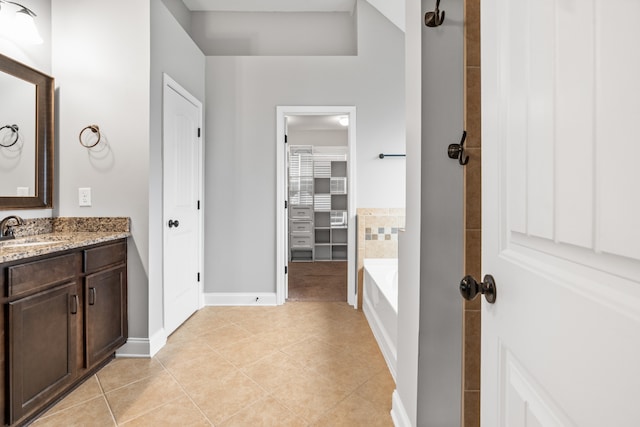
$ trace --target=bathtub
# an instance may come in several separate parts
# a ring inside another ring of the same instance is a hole
[[[398,292],[397,281],[398,266],[397,259],[364,259],[363,310],[366,318],[382,352],[394,380],[396,376],[397,356],[397,312]]]

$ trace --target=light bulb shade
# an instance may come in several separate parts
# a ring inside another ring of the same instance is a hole
[[[32,44],[42,44],[43,40],[38,31],[32,15],[25,9],[16,12],[12,30],[14,38]]]
[[[4,8],[0,8],[0,36],[10,38],[13,31],[13,16],[14,14]],[[1,1],[0,6],[2,6]]]

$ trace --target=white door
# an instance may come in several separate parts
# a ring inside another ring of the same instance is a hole
[[[640,116],[640,51],[639,0],[482,0],[483,231],[483,271],[495,277],[498,295],[495,304],[482,303],[482,426],[496,426],[639,426],[637,407],[640,385],[640,192],[640,144],[636,129]]]
[[[201,212],[200,208],[201,108],[201,103],[191,96],[174,81],[165,75],[163,111],[163,186],[164,252],[163,256],[164,268],[164,319],[166,335],[170,334],[200,307],[201,288],[200,284]]]

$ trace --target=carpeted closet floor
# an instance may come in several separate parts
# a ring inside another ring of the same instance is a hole
[[[341,261],[326,261],[321,262],[289,262],[288,284],[289,288],[288,301],[318,302],[323,301],[347,301],[347,262]]]

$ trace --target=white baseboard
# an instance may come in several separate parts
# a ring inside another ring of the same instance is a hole
[[[166,345],[167,341],[167,336],[163,327],[161,329],[151,336],[149,344],[149,351],[150,357],[154,357],[159,350]]]
[[[395,427],[411,427],[411,422],[398,393],[396,388],[392,395],[392,404],[391,417]]]
[[[273,306],[277,305],[276,292],[272,293],[204,293],[205,306]]]
[[[130,337],[125,344],[116,351],[116,357],[146,358],[150,358],[149,345],[149,338],[136,338]]]
[[[150,338],[128,338],[126,343],[116,351],[116,357],[145,358],[153,357],[166,343],[167,338],[163,328],[158,331]]]

